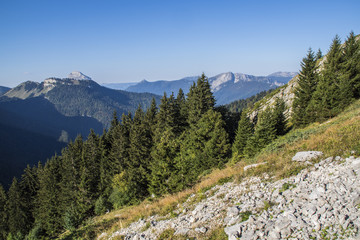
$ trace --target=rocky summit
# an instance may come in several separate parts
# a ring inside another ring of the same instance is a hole
[[[223,228],[229,239],[360,239],[360,159],[353,156],[344,159],[338,156],[319,160],[323,154],[311,152],[307,155],[302,151],[301,156],[306,158],[306,162],[301,163],[309,166],[295,176],[275,181],[266,174],[260,177],[249,177],[239,182],[229,182],[222,185],[218,185],[205,192],[205,198],[201,201],[195,201],[196,195],[192,195],[183,203],[178,205],[176,212],[165,216],[153,216],[145,219],[141,219],[127,227],[119,230],[111,235],[102,234],[98,239],[112,239],[122,235],[127,239],[156,239],[165,231],[172,230],[173,234],[200,239],[206,239],[206,234],[216,229]]]

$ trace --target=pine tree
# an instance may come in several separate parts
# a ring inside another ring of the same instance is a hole
[[[145,127],[147,128],[151,131],[150,132],[151,137],[152,139],[155,133],[156,124],[156,120],[157,108],[155,98],[152,98],[152,101],[150,106],[146,111],[144,119],[144,124],[148,126]]]
[[[188,113],[187,112],[186,100],[185,95],[182,89],[180,88],[177,95],[176,100],[177,105],[179,109],[179,116],[177,120],[178,122],[178,124],[181,130],[181,132],[185,130],[186,129],[188,125],[187,120]]]
[[[203,73],[201,77],[198,78],[196,86],[195,83],[191,86],[190,90],[187,96],[188,123],[191,125],[191,124],[195,124],[202,116],[205,113],[209,110],[214,108],[215,103],[215,99],[211,91],[210,85],[207,78],[204,73]]]
[[[7,196],[5,191],[2,185],[0,183],[0,239],[6,239],[7,234],[8,230],[8,226],[7,222],[8,220],[8,216],[6,207],[7,201]]]
[[[313,94],[315,92],[316,88],[319,78],[317,71],[316,59],[313,52],[311,48],[310,48],[306,57],[302,59],[301,66],[301,70],[298,79],[298,86],[295,90],[295,97],[293,103],[293,111],[292,122],[295,127],[303,127],[310,123],[311,119],[310,119],[312,114],[309,109],[307,110],[308,107]]]
[[[6,211],[8,215],[8,228],[10,233],[14,235],[15,235],[19,232],[23,235],[27,232],[28,228],[28,224],[26,221],[26,206],[24,202],[24,197],[19,183],[17,179],[15,178],[14,178],[8,192],[8,200],[6,204]]]
[[[99,150],[99,138],[92,129],[87,139],[83,145],[82,154],[80,163],[80,176],[78,186],[75,197],[76,204],[78,215],[80,219],[84,219],[87,217],[92,215],[96,199],[99,197],[98,186],[100,175],[100,161],[101,153]]]
[[[323,121],[329,118],[333,117],[340,112],[347,103],[349,94],[350,96],[351,94],[348,81],[343,81],[342,76],[342,70],[344,59],[341,44],[340,38],[336,36],[333,41],[324,63],[324,68],[322,72],[321,71],[321,76],[315,92],[314,91],[313,97],[309,105],[309,113],[318,121]]]
[[[45,231],[48,236],[53,237],[57,236],[63,228],[63,213],[64,213],[61,202],[62,196],[60,184],[62,179],[62,166],[60,157],[55,156],[46,162],[45,166],[41,169],[38,168],[39,184],[39,189],[37,195],[35,214],[36,223],[40,225]],[[71,205],[71,202],[67,203]]]
[[[166,128],[159,137],[158,141],[155,145],[151,153],[152,159],[150,166],[151,174],[149,178],[149,192],[157,196],[173,192],[175,187],[171,185],[171,178],[176,171],[175,166],[175,157],[177,156],[179,145],[175,135],[171,128]]]
[[[319,48],[316,54],[316,60],[318,60],[322,58],[323,56],[321,49]]]
[[[59,197],[60,198],[61,208],[62,213],[71,214],[75,215],[73,208],[77,207],[77,200],[80,193],[80,185],[82,178],[82,167],[84,162],[83,155],[83,151],[84,145],[82,137],[79,135],[74,142],[69,143],[67,148],[62,151],[61,161],[61,177],[59,181],[60,191],[61,193]],[[74,224],[80,224],[81,217],[79,216]],[[55,166],[54,168],[49,168],[55,171]],[[57,166],[55,164],[51,165]]]
[[[117,112],[115,110],[113,113],[113,116],[110,127],[110,130],[116,127],[119,123],[119,121],[117,116]]]
[[[246,155],[244,155],[244,150],[246,146],[248,139],[252,136],[254,132],[254,128],[248,115],[247,111],[243,111],[239,122],[238,125],[238,130],[237,128],[235,140],[232,147],[232,151],[234,159],[237,158],[242,158]]]
[[[258,121],[256,125],[254,135],[249,138],[245,147],[244,152],[245,156],[248,157],[252,157],[276,138],[276,122],[273,115],[273,111],[269,108],[267,108],[261,113]]]
[[[360,98],[360,60],[359,62],[360,56],[360,41],[355,39],[357,38],[356,37],[353,32],[351,32],[346,41],[344,51],[343,80],[346,81],[346,80],[350,82],[350,88],[351,86],[353,96],[357,99]]]
[[[132,122],[131,116],[129,113],[128,115],[122,114],[122,123],[118,125],[112,129],[108,132],[108,140],[110,144],[109,155],[109,169],[112,170],[108,173],[111,175],[117,174],[124,170],[126,164],[129,160],[129,152],[130,142],[129,138],[130,130]]]
[[[230,152],[230,145],[228,142],[228,136],[224,128],[224,123],[219,112],[209,109],[195,125],[190,126],[191,128],[183,134],[181,142],[179,155],[175,158],[177,171],[173,179],[176,183],[177,189],[182,189],[187,187],[194,183],[198,176],[200,174],[206,170],[216,167],[221,167],[226,162]]]
[[[108,137],[108,135],[105,131],[100,138],[99,141],[100,160],[99,167],[99,176],[98,191],[103,195],[108,197],[110,193],[111,185],[111,181],[112,177],[115,173],[113,171],[111,161],[109,155],[110,147],[110,143]]]
[[[23,197],[24,201],[26,218],[25,220],[28,224],[25,232],[28,232],[33,226],[34,220],[33,213],[35,210],[36,202],[35,204],[36,198],[36,196],[39,189],[39,183],[37,169],[36,167],[32,167],[32,168],[28,165],[23,174],[21,178],[20,186],[23,193]]]
[[[140,106],[135,113],[133,121],[131,126],[129,138],[130,142],[129,151],[129,160],[126,166],[125,175],[125,179],[127,180],[128,188],[129,192],[127,194],[135,201],[142,199],[148,195],[148,191],[149,167],[151,161],[150,154],[152,146],[151,135],[151,131],[145,123],[144,118],[144,113]]]
[[[276,98],[272,115],[274,119],[276,132],[276,136],[281,136],[287,133],[287,121],[286,117],[284,113],[286,109],[285,103],[283,99],[277,98]]]

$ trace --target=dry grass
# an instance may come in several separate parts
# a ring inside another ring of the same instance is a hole
[[[356,150],[359,155],[360,151],[360,101],[357,101],[339,116],[322,124],[316,123],[311,125],[304,129],[295,130],[277,140],[254,158],[241,161],[234,165],[230,165],[226,168],[213,170],[210,174],[202,177],[194,187],[175,194],[165,196],[156,200],[145,200],[141,204],[113,211],[105,215],[93,219],[94,223],[105,222],[112,222],[113,218],[118,220],[106,229],[109,234],[110,234],[120,229],[141,218],[145,218],[156,214],[161,215],[165,215],[175,209],[179,203],[183,202],[191,195],[215,185],[220,181],[235,176],[238,181],[246,177],[253,175],[260,175],[266,173],[277,178],[284,178],[296,174],[305,167],[298,163],[290,161],[297,151],[307,151],[312,150],[323,151],[326,156],[349,155],[351,150]],[[255,162],[267,162],[268,164],[260,166],[247,172],[243,172],[243,168],[246,164]],[[102,232],[97,232],[98,235]]]

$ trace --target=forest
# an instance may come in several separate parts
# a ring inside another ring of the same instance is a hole
[[[14,178],[8,192],[0,185],[0,239],[41,239],[54,238],[66,230],[72,231],[93,216],[104,214],[109,211],[138,203],[145,199],[153,199],[169,193],[177,192],[192,186],[202,177],[215,168],[221,168],[230,163],[235,163],[245,158],[252,158],[275,139],[293,129],[302,128],[314,122],[322,122],[337,115],[354,100],[360,98],[360,43],[352,31],[343,44],[338,36],[334,38],[326,55],[322,56],[320,50],[316,55],[310,47],[301,64],[291,118],[284,115],[285,105],[283,100],[277,99],[273,105],[269,106],[254,119],[250,119],[249,115],[252,111],[253,99],[246,102],[240,102],[240,113],[235,113],[236,105],[230,108],[222,107],[215,107],[215,100],[206,76],[202,74],[192,86],[186,96],[181,89],[177,94],[163,95],[159,105],[153,100],[151,106],[145,110],[139,106],[134,115],[124,114],[120,117],[114,112],[110,127],[99,136],[92,130],[85,141],[81,135],[68,144],[59,155],[55,155],[44,164],[40,163],[36,166],[28,166],[20,179]]]

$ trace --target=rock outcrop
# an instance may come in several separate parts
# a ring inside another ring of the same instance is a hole
[[[176,235],[194,236],[199,239],[204,238],[214,229],[223,228],[230,239],[359,239],[360,221],[360,158],[351,157],[344,159],[340,157],[330,157],[312,165],[295,176],[275,181],[267,175],[260,177],[249,177],[240,183],[230,182],[216,186],[205,192],[206,198],[199,202],[195,201],[196,195],[190,196],[185,203],[178,205],[175,212],[164,217],[154,216],[134,222],[126,228],[121,229],[111,235],[101,234],[101,239],[111,239],[121,235],[128,239],[156,239],[164,231],[170,229]]]

